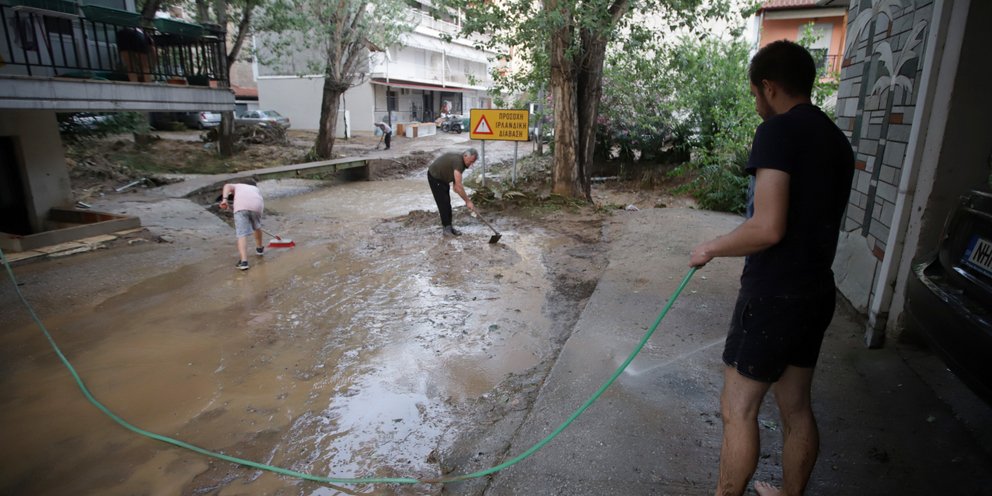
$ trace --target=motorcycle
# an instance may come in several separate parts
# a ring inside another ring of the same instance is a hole
[[[443,119],[440,125],[440,130],[451,133],[463,133],[463,119],[461,115],[451,114]]]

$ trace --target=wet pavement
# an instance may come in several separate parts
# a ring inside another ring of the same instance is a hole
[[[621,211],[603,220],[549,216],[540,223],[504,216],[486,217],[505,234],[499,244],[488,245],[489,230],[458,210],[455,221],[467,234],[455,239],[442,237],[422,170],[406,178],[327,185],[300,180],[266,181],[266,229],[296,241],[293,249],[270,249],[245,272],[235,272],[232,228],[199,204],[152,193],[123,195],[100,206],[142,216],[143,225],[169,241],[138,243],[27,264],[15,270],[23,290],[96,397],[116,413],[140,427],[227,454],[305,472],[336,477],[393,476],[432,477],[487,468],[515,456],[552,431],[600,385],[626,357],[684,275],[687,252],[696,242],[736,226],[739,217],[688,209]],[[712,494],[719,446],[720,354],[741,260],[717,260],[698,272],[644,350],[606,394],[560,436],[527,460],[490,478],[451,484],[340,486],[307,482],[230,464],[139,437],[119,427],[88,404],[17,301],[9,281],[0,286],[0,419],[5,447],[0,457],[0,494],[478,494],[503,495]],[[864,319],[841,304],[826,341],[813,395],[824,439],[809,494],[992,494],[991,409],[973,397],[925,350],[896,342],[881,350],[866,350],[860,342]],[[775,480],[780,462],[780,425],[769,402],[761,416],[763,451],[757,477]]]
[[[486,394],[509,373],[528,370],[558,349],[561,340],[548,338],[554,312],[546,309],[549,294],[558,294],[544,256],[582,243],[535,226],[519,231],[511,220],[501,224],[507,243],[488,244],[489,229],[458,211],[456,221],[466,234],[457,239],[443,238],[429,189],[421,171],[411,178],[321,186],[318,182],[298,180],[262,182],[267,193],[265,228],[295,241],[294,249],[270,249],[245,272],[235,271],[232,228],[200,206],[186,200],[136,194],[124,195],[97,207],[140,215],[145,226],[171,241],[140,243],[23,265],[16,271],[22,289],[95,396],[117,414],[139,427],[230,455],[314,474],[336,477],[437,476],[437,448],[459,433],[451,427],[461,404]],[[337,488],[239,467],[141,438],[117,426],[87,403],[5,283],[2,290],[4,335],[0,336],[0,423],[6,431],[0,494],[433,494],[440,486]]]
[[[522,495],[709,495],[715,488],[722,431],[718,400],[722,382],[722,347],[736,291],[742,260],[718,259],[698,271],[646,347],[604,395],[559,436],[532,457],[493,476],[490,482],[451,484],[445,490],[453,494]],[[819,461],[812,475],[807,494],[872,495],[992,495],[992,407],[973,396],[930,352],[911,343],[892,342],[885,349],[869,350],[863,346],[864,319],[842,302],[828,331],[814,384],[814,406],[822,437]],[[741,221],[738,217],[694,210],[654,209],[625,214],[629,218],[617,227],[608,254],[609,264],[527,416],[499,461],[515,456],[548,435],[598,388],[629,354],[687,272],[687,254],[697,242],[730,230]],[[781,425],[770,395],[759,417],[762,447],[756,479],[781,484]],[[471,459],[453,454],[453,462],[462,472],[493,464],[483,456]]]

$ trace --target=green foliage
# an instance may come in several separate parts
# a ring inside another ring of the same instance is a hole
[[[818,106],[834,120],[836,116],[835,104],[828,104],[836,93],[839,87],[839,82],[840,76],[838,72],[829,72],[825,59],[818,67],[818,72],[811,96],[812,103]],[[809,48],[822,37],[813,28],[813,23],[809,23],[804,26],[797,43],[806,48],[816,57],[818,53]]]
[[[68,143],[81,143],[102,138],[109,135],[125,133],[145,134],[149,132],[150,128],[146,114],[133,112],[109,113],[84,113],[57,113],[60,133],[64,141]]]
[[[760,122],[746,76],[750,56],[748,47],[743,41],[726,41],[713,38],[684,38],[673,49],[666,65],[666,76],[660,80],[669,84],[667,88],[671,93],[672,115],[683,116],[673,125],[679,144],[691,150],[692,160],[675,169],[672,174],[692,177],[682,190],[693,194],[703,208],[741,213],[745,208],[748,177],[744,171],[754,130]],[[824,105],[837,90],[837,77],[826,73],[823,63],[812,94],[813,102],[831,114],[832,109]],[[800,44],[808,47],[817,40],[814,31],[808,25],[799,40]]]
[[[350,86],[359,85],[367,72],[369,51],[385,50],[398,43],[400,35],[412,30],[415,25],[403,0],[344,0],[337,2],[327,2],[319,0],[267,0],[260,10],[255,26],[262,48],[256,53],[260,62],[288,74],[321,74],[342,86],[342,92]]]
[[[642,26],[631,26],[623,51],[616,51],[609,56],[604,67],[604,81],[596,132],[598,154],[628,162],[633,161],[635,156],[642,160],[658,159],[663,149],[673,136],[672,129],[673,120],[670,93],[658,90],[665,87],[664,72],[658,69],[664,64],[663,56],[664,52],[656,42],[657,38],[647,29]]]
[[[703,21],[727,16],[733,13],[734,0],[648,0],[640,2],[631,2],[627,0],[564,0],[553,3],[524,0],[508,0],[500,2],[479,2],[472,0],[444,0],[444,6],[465,11],[466,18],[461,30],[464,35],[482,34],[487,40],[482,45],[500,54],[493,70],[494,87],[490,93],[495,95],[494,102],[498,104],[504,101],[497,95],[536,94],[542,88],[548,88],[551,59],[549,35],[563,28],[571,30],[572,35],[563,55],[581,68],[588,62],[589,55],[583,42],[598,36],[604,37],[612,44],[636,47],[624,53],[637,57],[636,46],[645,44],[646,40],[662,37],[658,32],[652,32],[641,25],[640,21],[649,16],[657,23],[677,29],[693,29]],[[516,70],[508,71],[501,62],[510,58],[511,49]]]
[[[683,38],[672,50],[666,66],[666,80],[673,95],[671,100],[672,114],[681,117],[674,124],[677,143],[691,151],[691,161],[675,170],[673,174],[693,177],[682,189],[693,194],[704,208],[734,212],[742,212],[746,201],[747,177],[744,170],[755,128],[761,121],[756,112],[746,75],[750,56],[747,44],[740,40],[724,40],[708,37],[703,39]]]
[[[604,68],[604,86],[600,109],[600,125],[597,131],[597,146],[602,156],[618,153],[620,160],[629,160],[637,155],[639,162],[680,162],[688,159],[690,153],[702,148],[711,149],[716,135],[720,131],[725,107],[736,105],[740,89],[726,82],[742,80],[741,67],[746,67],[748,51],[746,44],[722,42],[719,36],[739,38],[743,30],[743,20],[752,15],[758,4],[737,2],[712,2],[699,11],[694,20],[723,20],[728,22],[724,33],[703,32],[691,29],[695,25],[685,22],[672,23],[667,27],[683,34],[679,39],[667,40],[656,31],[633,22],[617,40]],[[732,10],[730,3],[742,5],[737,11]]]

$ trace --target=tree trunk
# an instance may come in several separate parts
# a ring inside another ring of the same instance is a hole
[[[602,75],[608,36],[621,17],[625,16],[629,4],[628,0],[616,0],[608,9],[610,19],[606,25],[593,28],[582,28],[576,47],[574,24],[566,24],[554,32],[550,44],[551,85],[553,92],[555,123],[555,147],[552,170],[552,193],[573,198],[582,198],[592,202],[589,174],[594,156],[598,106],[602,91]],[[552,12],[559,8],[556,0],[546,0],[545,9]],[[570,19],[568,11],[560,13],[562,18]]]
[[[197,14],[196,21],[201,23],[210,21],[209,5],[207,0],[195,0],[195,5]]]
[[[552,193],[563,196],[576,198],[584,196],[584,190],[578,164],[578,137],[577,132],[578,126],[576,86],[573,78],[567,75],[561,70],[552,68],[551,82],[555,112],[555,146],[552,163]]]
[[[319,158],[326,159],[332,158],[332,153],[336,132],[336,124],[340,98],[348,86],[339,83],[325,76],[322,95],[321,110],[319,125],[319,131],[315,149],[315,153]]]
[[[236,152],[235,148],[234,117],[233,109],[233,110],[221,112],[221,123],[218,130],[218,149],[220,156],[225,158],[233,156]],[[216,17],[216,23],[223,28],[226,36],[228,21],[228,0],[215,0],[214,5]],[[230,86],[230,71],[232,60],[227,54],[221,53],[224,58],[222,65],[228,83]],[[198,0],[198,5],[202,5],[205,12],[207,11],[206,6],[208,1],[202,0],[202,3]]]
[[[574,198],[585,196],[578,165],[578,123],[574,55],[569,53],[574,31],[572,24],[565,24],[557,29],[552,35],[550,42],[551,89],[555,118],[555,149],[552,162],[552,178],[551,193]],[[551,0],[545,6],[552,11],[559,9],[557,1]],[[564,12],[562,18],[567,19],[571,17]]]
[[[253,12],[258,2],[253,0],[246,3],[242,11],[242,16],[239,22],[237,34],[231,44],[230,51],[227,57],[227,73],[230,74],[230,70],[240,53],[247,35],[252,23]]]
[[[582,69],[577,75],[577,101],[578,129],[577,174],[581,177],[583,192],[587,201],[592,201],[590,176],[595,153],[598,107],[602,93],[602,79],[607,43],[605,35],[584,29],[581,35],[581,46],[584,59],[581,65]],[[626,0],[615,3],[614,8],[620,9],[619,16],[625,10]]]
[[[221,122],[218,131],[218,142],[219,152],[222,157],[230,157],[235,154],[234,111],[226,111],[221,113]]]
[[[536,129],[536,138],[537,148],[536,153],[539,157],[544,155],[543,141],[544,123],[544,117],[546,110],[546,105],[545,90],[543,86],[538,93],[538,99],[540,111]]]

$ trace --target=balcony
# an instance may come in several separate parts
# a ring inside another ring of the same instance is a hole
[[[149,25],[143,22],[138,13],[90,5],[80,5],[70,0],[6,0],[7,4],[0,4],[0,76],[53,77],[174,84],[226,88],[228,84],[225,57],[225,34],[223,30],[170,19],[156,19]]]

